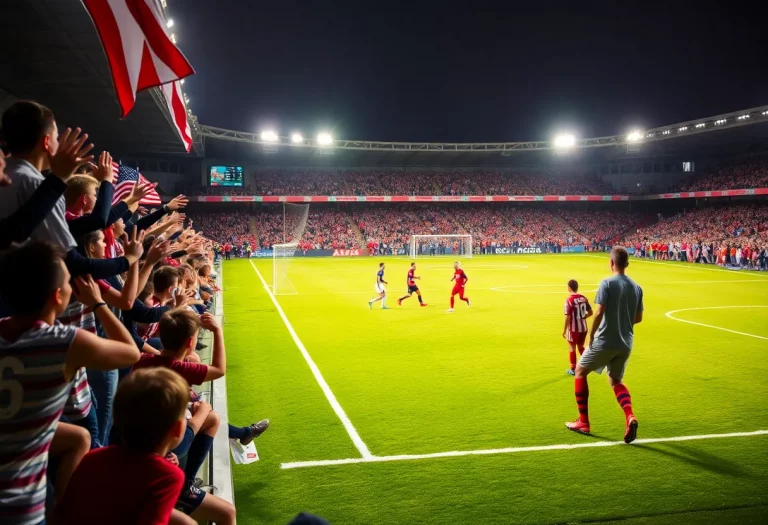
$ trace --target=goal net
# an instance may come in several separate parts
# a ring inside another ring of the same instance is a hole
[[[303,235],[308,220],[309,204],[292,204],[284,203],[282,213],[283,243],[273,244],[273,280],[272,287],[274,295],[283,295],[296,294],[297,292],[289,277],[289,269]]]
[[[458,234],[456,235],[412,235],[410,241],[410,248],[409,253],[412,258],[437,256],[446,255],[453,257],[464,257],[471,258],[473,249],[472,242],[472,236],[468,234]]]

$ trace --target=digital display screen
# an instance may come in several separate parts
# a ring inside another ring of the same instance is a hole
[[[209,186],[240,187],[244,187],[244,168],[241,166],[209,166]]]

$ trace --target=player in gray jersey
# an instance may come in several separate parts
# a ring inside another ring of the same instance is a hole
[[[626,421],[625,442],[630,443],[636,439],[638,424],[632,409],[630,393],[622,382],[627,362],[632,351],[634,335],[634,325],[641,322],[643,317],[643,293],[641,288],[624,273],[629,264],[629,255],[624,247],[614,247],[610,255],[610,264],[613,275],[600,283],[595,300],[595,314],[590,333],[589,346],[582,355],[575,371],[575,392],[579,416],[578,420],[565,424],[569,430],[586,434],[590,432],[588,409],[589,390],[587,380],[588,374],[593,371],[600,373],[607,367],[610,382],[617,400],[625,413]]]

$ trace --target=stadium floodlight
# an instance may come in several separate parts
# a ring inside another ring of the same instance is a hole
[[[745,115],[741,115],[737,117],[737,120],[745,120],[750,118],[750,115],[746,114]]]
[[[295,132],[291,134],[291,142],[295,144],[300,144],[304,142],[304,139],[301,133]]]
[[[261,132],[260,137],[262,141],[267,142],[277,142],[279,138],[276,132],[272,130],[266,130]]]
[[[326,132],[322,132],[318,134],[317,139],[317,143],[321,146],[328,146],[332,144],[333,142],[333,138],[330,133]]]
[[[695,125],[695,128],[704,128],[706,125],[706,123],[699,123]]]
[[[721,125],[726,123],[727,121],[727,119],[719,119],[714,122],[715,125]]]
[[[170,36],[172,42],[175,44],[177,43],[177,40],[174,33],[173,32]]]
[[[184,85],[185,81],[185,79],[181,79],[180,83],[182,84],[180,85]]]
[[[688,127],[687,126],[683,126],[678,129],[679,132],[687,131],[688,129]]]
[[[166,21],[166,27],[169,28],[173,27],[174,25],[174,20],[171,18]]]
[[[574,147],[576,143],[576,139],[574,135],[568,134],[559,134],[554,139],[553,144],[556,149],[568,149]]]
[[[661,133],[664,135],[668,135],[672,132],[669,130],[665,130]]]
[[[763,116],[768,116],[768,110],[764,111],[762,113]]]
[[[627,137],[627,141],[630,142],[637,142],[643,139],[643,132],[642,132],[638,130],[633,130],[628,133]]]

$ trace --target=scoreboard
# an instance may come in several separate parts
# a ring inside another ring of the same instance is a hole
[[[209,166],[209,186],[240,187],[244,187],[244,168],[241,166]]]

